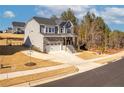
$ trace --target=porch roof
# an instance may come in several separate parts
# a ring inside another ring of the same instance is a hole
[[[44,37],[77,37],[77,35],[76,34],[68,33],[64,33],[62,34],[44,34]]]

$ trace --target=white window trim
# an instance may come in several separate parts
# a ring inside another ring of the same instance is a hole
[[[51,33],[56,33],[55,32],[55,26],[51,26],[42,24],[39,25],[44,25],[45,26],[44,31],[44,33],[53,34]],[[49,27],[50,29],[51,27],[51,31],[50,33]],[[46,32],[46,28],[47,28],[47,32]],[[54,31],[52,31],[53,30],[54,28]]]
[[[48,33],[49,32],[48,29],[49,30],[47,26],[45,28],[45,32]],[[46,30],[47,29],[47,32]]]
[[[45,27],[47,27],[43,24],[40,24],[40,33],[41,31],[41,26],[43,25],[44,26],[43,33],[45,33]]]
[[[50,31],[50,30],[48,31],[49,33],[55,33],[55,28],[54,27],[47,27],[50,29],[51,28],[51,32]],[[54,28],[54,32],[52,31]]]
[[[51,33],[52,32],[51,26],[50,28],[49,26],[49,31],[47,32]],[[51,28],[51,32],[50,31]]]
[[[61,31],[59,32],[64,33],[64,28],[61,28]]]
[[[55,33],[55,28],[54,27],[50,28],[53,30],[52,33]]]

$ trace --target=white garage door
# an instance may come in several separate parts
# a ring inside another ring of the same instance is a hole
[[[46,52],[50,52],[57,51],[61,51],[61,45],[46,45]]]

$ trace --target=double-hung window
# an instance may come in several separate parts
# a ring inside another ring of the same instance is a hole
[[[54,33],[55,31],[55,29],[50,27],[49,29],[49,33]]]
[[[44,33],[44,30],[45,26],[44,25],[40,25],[40,33]]]
[[[46,33],[48,33],[48,28],[46,26]]]
[[[62,34],[64,29],[62,28],[61,28],[61,32]]]
[[[54,33],[55,32],[53,27],[52,29],[52,33]]]
[[[49,33],[51,33],[51,28],[49,28]]]

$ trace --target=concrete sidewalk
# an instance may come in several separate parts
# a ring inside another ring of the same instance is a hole
[[[68,67],[71,66],[67,64],[63,64],[61,65],[53,66],[49,67],[39,68],[31,70],[21,71],[13,72],[2,74],[0,74],[0,80],[11,78],[19,77],[22,76],[34,74],[39,73],[50,71],[59,69]]]

